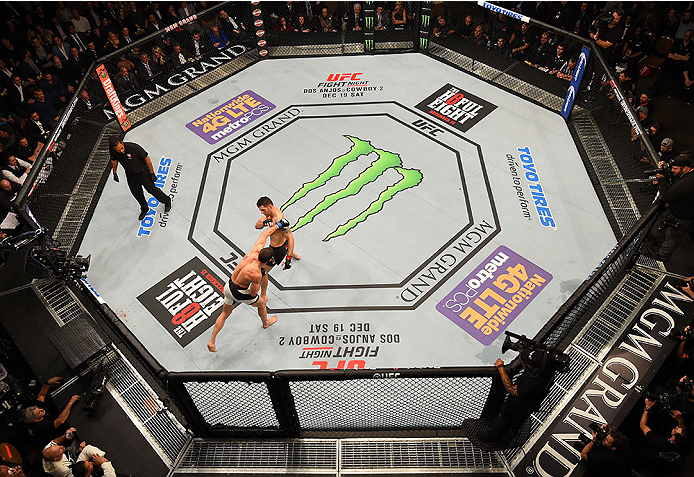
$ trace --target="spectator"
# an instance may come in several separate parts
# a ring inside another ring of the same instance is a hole
[[[87,1],[85,4],[85,8],[84,15],[87,19],[90,25],[90,29],[96,28],[100,24],[100,19],[99,14],[95,11],[94,6],[95,2],[91,1]]]
[[[646,31],[658,31],[660,24],[662,20],[662,14],[659,9],[657,2],[649,2],[648,7],[639,17],[637,17],[636,23],[643,26]]]
[[[122,46],[125,47],[130,44],[134,42],[136,40],[130,35],[130,31],[129,27],[125,26],[126,27],[121,28],[121,33],[120,37]]]
[[[152,62],[162,71],[168,70],[169,66],[169,61],[160,46],[154,46],[152,49]],[[174,66],[178,64],[174,62]]]
[[[80,93],[79,97],[75,106],[76,111],[81,115],[86,113],[92,110],[95,106],[91,100],[88,91],[82,90]]]
[[[86,64],[85,57],[81,56],[79,50],[73,45],[70,49],[70,58],[68,62],[68,66],[71,67],[80,80],[86,73],[89,64]]]
[[[26,132],[28,137],[31,140],[38,142],[46,142],[46,140],[50,134],[50,128],[40,120],[39,114],[33,109],[28,116],[28,119],[25,125]]]
[[[62,111],[55,108],[53,99],[59,95],[63,96],[67,92],[55,93],[50,93],[49,98],[42,89],[36,88],[34,91],[35,102],[33,104],[34,109],[39,113],[39,116],[44,123],[49,125],[52,129],[60,118]]]
[[[692,14],[691,10],[686,10],[683,15],[677,30],[675,37],[677,39],[684,39],[685,33],[689,30],[694,30],[694,22],[692,18]]]
[[[53,54],[59,57],[63,61],[69,61],[69,50],[71,45],[67,42],[62,40],[60,36],[54,34],[53,39],[53,45],[52,50]]]
[[[58,35],[61,39],[65,39],[67,36],[66,29],[67,31],[67,26],[65,26],[56,18],[58,17],[53,17],[51,20],[52,26],[51,24],[52,31],[53,29],[54,34]],[[51,44],[53,40],[51,36],[51,38]]]
[[[566,64],[556,73],[556,76],[561,79],[568,81],[571,81],[577,62],[577,58],[570,58]]]
[[[635,71],[639,62],[643,60],[646,51],[648,47],[648,41],[643,34],[643,27],[637,26],[634,31],[634,35],[632,39],[625,43],[622,52],[622,60],[626,65],[626,70]]]
[[[402,1],[395,1],[395,7],[391,14],[391,21],[395,29],[404,29],[407,25],[407,19],[408,19],[406,10],[404,8]]]
[[[675,95],[690,105],[694,103],[694,88],[692,87],[694,82],[694,58],[691,58],[685,65],[680,82],[676,90]]]
[[[41,76],[41,70],[34,62],[29,51],[25,49],[24,58],[19,65],[19,72],[22,77],[25,81],[28,81],[32,84],[36,84],[37,79],[40,74]]]
[[[579,10],[577,14],[575,15],[573,24],[572,29],[574,33],[583,37],[589,37],[589,29],[594,19],[593,11],[589,2],[582,2]]]
[[[15,155],[17,158],[30,163],[34,163],[40,152],[44,144],[44,143],[31,140],[24,134],[21,133],[17,135],[17,145],[15,149]]]
[[[437,38],[447,38],[455,33],[455,28],[448,26],[448,25],[444,16],[439,16],[436,21],[436,25],[434,27],[433,32],[433,36]]]
[[[82,53],[86,51],[86,42],[87,42],[85,34],[77,31],[73,25],[68,25],[68,35],[67,39],[69,40],[72,47],[76,47],[79,52]]]
[[[671,38],[675,38],[680,24],[680,20],[678,17],[676,8],[669,8],[667,15],[661,24],[660,30],[660,34]]]
[[[472,36],[469,39],[473,45],[481,47],[487,47],[489,42],[488,37],[484,33],[481,25],[476,26]]]
[[[292,31],[291,25],[288,21],[286,17],[280,17],[279,22],[275,27],[275,33],[281,33],[279,34],[287,33],[291,33]]]
[[[230,43],[225,33],[220,30],[219,26],[213,24],[212,30],[209,34],[209,38],[211,43],[215,48],[220,49],[228,47]]]
[[[150,34],[154,33],[158,31],[163,27],[159,25],[159,21],[156,16],[152,13],[150,13],[147,18],[147,22],[146,31],[149,35]]]
[[[392,24],[392,20],[389,12],[384,10],[384,5],[378,5],[375,12],[374,19],[374,29],[379,31],[388,29]],[[324,9],[327,15],[327,10],[325,7]],[[333,31],[332,30],[322,30],[325,31]],[[330,17],[331,21],[332,23],[332,17]]]
[[[113,33],[118,34],[118,30],[114,23],[110,22],[108,15],[102,15],[101,22],[98,29],[100,30],[99,35],[108,38],[109,33]],[[92,36],[94,33],[92,31]]]
[[[299,14],[297,18],[297,22],[294,29],[293,30],[294,32],[305,33],[309,33],[312,31],[311,30],[308,24],[307,24],[305,15],[303,13]]]
[[[638,103],[633,107],[636,113],[644,128],[647,128],[650,124],[651,108],[650,103],[651,105],[652,92],[648,91],[644,91],[639,97]]]
[[[97,475],[103,475],[103,477],[116,477],[115,471],[111,463],[101,455],[95,454],[88,460],[78,461],[72,469],[72,473],[74,477],[88,477],[92,475],[97,467],[101,470]]]
[[[16,136],[10,125],[11,124],[3,124],[0,128],[0,143],[2,146],[2,151],[5,155],[10,154],[14,154],[17,144]]]
[[[123,96],[127,96],[132,93],[136,93],[139,88],[139,83],[135,75],[131,76],[129,70],[124,66],[120,67],[118,75],[114,78],[115,87],[118,94]]]
[[[191,16],[196,13],[196,10],[192,4],[188,4],[188,2],[184,1],[179,3],[181,4],[180,5],[178,9],[178,15],[180,19],[184,19]]]
[[[224,10],[220,10],[219,15],[219,21],[221,28],[226,34],[232,43],[244,42],[249,39],[249,35],[244,24],[236,18],[231,16]]]
[[[21,466],[17,466],[11,467],[4,465],[0,465],[0,477],[26,477]]]
[[[530,50],[528,60],[535,68],[548,67],[553,55],[555,54],[555,50],[550,43],[550,35],[548,31],[544,31],[541,35],[539,42]]]
[[[558,43],[556,49],[556,55],[549,60],[547,65],[549,69],[548,73],[552,75],[556,75],[568,62],[565,55],[565,45],[562,43]]]
[[[490,49],[499,53],[505,56],[510,56],[510,50],[507,44],[505,37],[499,36],[497,39],[496,43],[493,44]]]
[[[321,14],[318,19],[321,32],[335,32],[337,31],[333,17],[328,11],[327,7],[322,7]],[[389,18],[387,22],[390,22]]]
[[[59,384],[62,378],[58,376],[49,379],[45,385],[41,388],[37,397],[33,404],[25,408],[22,413],[22,417],[36,443],[40,445],[51,440],[58,433],[62,434],[70,427],[66,425],[67,419],[74,404],[80,399],[80,395],[74,395],[59,415],[54,419],[46,412],[45,405],[45,398],[50,388],[50,385]]]
[[[7,62],[12,66],[16,65],[24,58],[24,54],[20,51],[14,45],[7,37],[0,38],[0,43],[2,44],[2,48],[0,48],[0,56]]]
[[[491,30],[489,35],[490,43],[497,44],[496,38],[503,37],[507,40],[510,39],[513,29],[509,21],[507,16],[502,13],[493,16]]]
[[[79,79],[75,71],[69,65],[65,65],[58,56],[54,55],[52,58],[53,66],[47,70],[52,73],[54,77],[59,77],[66,86],[75,86],[79,83]]]
[[[180,45],[177,44],[173,46],[173,51],[171,57],[171,61],[174,66],[178,66],[186,63],[187,62],[192,60],[192,56],[187,50],[183,49]]]
[[[363,30],[365,23],[364,16],[362,12],[362,8],[360,3],[354,3],[353,8],[353,13],[349,15],[348,20],[348,30],[357,31]]]
[[[150,12],[154,14],[157,20],[157,23],[166,24],[165,17],[165,13],[163,13],[160,9],[160,2],[156,1],[152,1],[150,7]]]
[[[677,40],[674,46],[661,67],[655,79],[651,88],[655,91],[662,88],[669,92],[673,87],[672,83],[677,81],[684,70],[686,63],[692,56],[693,49],[692,36],[694,31],[688,30],[685,35],[683,40]]]
[[[207,38],[202,37],[199,31],[195,30],[192,33],[193,47],[192,52],[197,60],[210,51],[210,45],[206,42]]]
[[[129,7],[129,11],[127,15],[126,25],[129,26],[136,36],[139,36],[145,33],[144,29],[146,21],[145,15],[143,9],[138,7],[139,2],[133,1],[128,2]]]
[[[565,1],[559,2],[552,2],[549,13],[548,12],[547,22],[561,29],[570,30],[574,24],[573,20],[575,16],[574,11],[575,11],[574,6],[571,2]]]
[[[165,19],[167,24],[170,25],[174,24],[180,21],[182,19],[181,18],[177,12],[173,4],[169,4],[166,14]]]
[[[41,68],[48,68],[51,64],[50,57],[53,55],[45,49],[39,37],[37,36],[32,36],[30,41],[32,46],[31,51],[34,63],[38,65]]]
[[[70,23],[75,27],[76,31],[82,33],[86,33],[91,30],[91,26],[89,20],[86,18],[81,16],[79,12],[76,8],[72,8],[71,17]]]
[[[0,224],[4,221],[8,214],[12,213],[13,201],[16,193],[13,189],[11,184],[7,179],[2,179],[0,182]]]
[[[139,63],[136,70],[138,77],[141,81],[144,81],[155,76],[161,72],[157,66],[150,62],[149,57],[146,52],[141,52]]]
[[[531,26],[527,23],[521,23],[520,28],[512,34],[509,44],[511,50],[511,54],[513,58],[519,61],[524,61],[528,53],[530,46],[534,41],[534,34]]]
[[[664,138],[661,132],[662,127],[660,121],[652,121],[650,125],[646,130],[646,132],[652,144],[657,148],[660,143],[661,145]],[[648,162],[647,158],[644,162]]]
[[[21,78],[17,73],[12,76],[12,86],[8,89],[8,93],[10,113],[14,115],[19,119],[27,117],[26,109],[28,105],[29,96],[27,91],[24,87]]]
[[[471,15],[467,15],[465,18],[463,23],[459,29],[458,32],[459,35],[464,38],[469,38],[473,33],[475,29],[475,26]]]
[[[666,138],[661,141],[660,148],[658,154],[661,161],[669,162],[677,156],[673,149],[674,147],[674,140],[670,138]]]
[[[61,22],[66,23],[70,21],[71,17],[71,11],[65,6],[65,2],[59,1],[55,10],[55,15],[59,20]]]
[[[94,40],[89,40],[86,45],[87,46],[87,50],[85,54],[88,63],[91,64],[91,62],[95,61],[103,55],[103,50],[96,44]]]
[[[6,62],[0,57],[0,88],[9,89],[12,84],[12,77],[15,70],[10,66],[8,66]]]
[[[107,53],[111,53],[121,48],[119,37],[113,32],[108,33],[108,39],[106,45]]]

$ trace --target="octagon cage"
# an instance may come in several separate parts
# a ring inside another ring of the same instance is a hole
[[[638,249],[659,212],[652,204],[656,189],[642,178],[645,157],[654,167],[658,156],[595,43],[544,23],[518,15],[507,17],[514,27],[521,21],[548,32],[577,58],[584,51],[583,78],[578,87],[485,46],[476,46],[457,35],[439,39],[430,35],[433,15],[447,14],[459,19],[471,14],[476,24],[491,25],[498,15],[489,8],[469,2],[412,2],[414,23],[410,28],[373,31],[374,2],[365,2],[366,26],[363,31],[330,31],[311,34],[272,35],[273,5],[254,2],[223,2],[93,62],[39,156],[16,200],[16,210],[33,231],[45,230],[55,247],[71,256],[76,254],[110,172],[107,166],[108,136],[121,130],[117,116],[102,114],[109,100],[99,74],[101,65],[114,78],[124,57],[155,48],[163,42],[175,40],[191,51],[187,29],[203,28],[225,10],[245,20],[252,30],[225,53],[224,63],[206,73],[162,88],[154,77],[139,86],[152,94],[119,98],[133,128],[215,84],[256,63],[277,58],[415,52],[436,59],[560,115],[570,86],[574,104],[566,123],[619,242],[533,339],[564,351],[617,288],[631,285],[623,279],[637,261],[655,271],[656,263],[639,256]],[[258,435],[284,437],[310,437],[314,432],[363,431],[432,431],[460,429],[464,420],[496,415],[505,392],[495,367],[450,367],[433,369],[289,370],[270,372],[169,372],[160,365],[84,282],[56,275],[52,278],[58,287],[69,287],[101,313],[99,318],[123,337],[122,345],[179,420],[197,437]],[[569,371],[559,376],[537,415],[524,426],[529,434],[537,431],[592,361],[580,355],[572,357]],[[610,342],[610,333],[597,331],[589,336],[596,354]],[[76,106],[82,91],[98,106],[86,112]],[[169,78],[192,66],[183,64],[168,71]],[[635,306],[615,313],[624,323]],[[214,54],[220,63],[219,51],[199,57],[202,62]]]

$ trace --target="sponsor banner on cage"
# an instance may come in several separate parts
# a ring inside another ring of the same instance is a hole
[[[248,90],[223,103],[218,107],[190,122],[185,126],[210,144],[216,144],[275,108],[275,105],[251,90]]]
[[[97,76],[99,77],[100,81],[117,119],[123,131],[126,131],[132,126],[123,107],[105,66],[101,63],[96,69]]]
[[[583,75],[585,71],[588,59],[590,55],[590,50],[583,46],[580,54],[568,89],[565,98],[561,111],[561,115],[567,120],[571,112]]]
[[[581,450],[584,446],[579,439],[580,434],[592,439],[592,431],[589,426],[593,423],[617,428],[634,406],[644,406],[643,389],[648,387],[657,370],[663,365],[680,341],[669,336],[673,329],[681,330],[692,322],[694,306],[692,298],[676,286],[671,278],[660,284],[640,308],[635,309],[631,315],[621,313],[621,308],[617,314],[622,314],[625,321],[632,315],[632,320],[604,358],[599,355],[588,357],[597,363],[590,374],[580,383],[585,383],[575,391],[573,398],[564,408],[550,414],[555,417],[535,441],[531,448],[519,455],[511,464],[515,476],[581,477],[589,467],[581,464]],[[613,336],[609,332],[593,329],[585,336],[592,336],[589,349],[602,350],[602,342],[595,343],[596,339],[609,343]]]
[[[224,298],[223,294],[224,280],[209,270],[199,258],[193,257],[192,259],[139,296],[138,299],[145,307],[182,347],[186,346],[211,327],[222,308]]]
[[[478,266],[442,300],[436,305],[436,309],[484,345],[489,346],[511,323],[547,285],[553,278],[551,274],[533,263],[504,246],[500,246]]]
[[[416,108],[449,124],[463,132],[467,131],[476,124],[493,111],[497,106],[489,102],[450,84],[447,84],[418,104],[417,103]]]

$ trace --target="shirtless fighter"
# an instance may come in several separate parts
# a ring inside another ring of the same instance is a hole
[[[207,346],[210,352],[217,352],[215,342],[218,334],[224,326],[225,322],[237,304],[244,303],[258,308],[258,313],[262,321],[263,328],[267,328],[274,324],[278,318],[274,315],[268,319],[266,305],[267,297],[258,294],[262,280],[274,265],[273,256],[273,250],[270,246],[264,248],[267,238],[285,226],[290,224],[285,220],[263,231],[250,252],[245,255],[234,270],[229,280],[225,285],[223,310],[215,322],[212,334]]]
[[[285,227],[273,233],[270,237],[270,247],[272,247],[274,261],[277,266],[284,260],[284,269],[290,269],[292,257],[299,261],[301,257],[294,251],[294,238],[289,227]],[[255,226],[256,229],[262,229],[266,226],[271,226],[278,223],[282,220],[287,220],[281,210],[274,206],[273,202],[267,197],[261,197],[257,202],[257,207],[263,215],[258,221]],[[265,296],[267,285],[267,280],[264,280],[261,292],[261,296]]]

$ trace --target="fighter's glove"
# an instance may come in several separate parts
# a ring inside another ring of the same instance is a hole
[[[292,265],[291,262],[292,258],[291,255],[287,255],[287,256],[284,263],[284,270],[290,269]]]
[[[113,172],[113,178],[115,182],[119,182],[119,178],[116,172]]]
[[[289,221],[285,218],[284,218],[279,221],[276,224],[279,229],[281,229],[289,227],[290,225]]]
[[[267,219],[263,221],[263,226],[267,227],[271,227],[273,224],[273,220],[271,219]]]
[[[155,182],[157,181],[157,175],[155,173],[151,173],[150,178],[151,176],[152,181]]]

